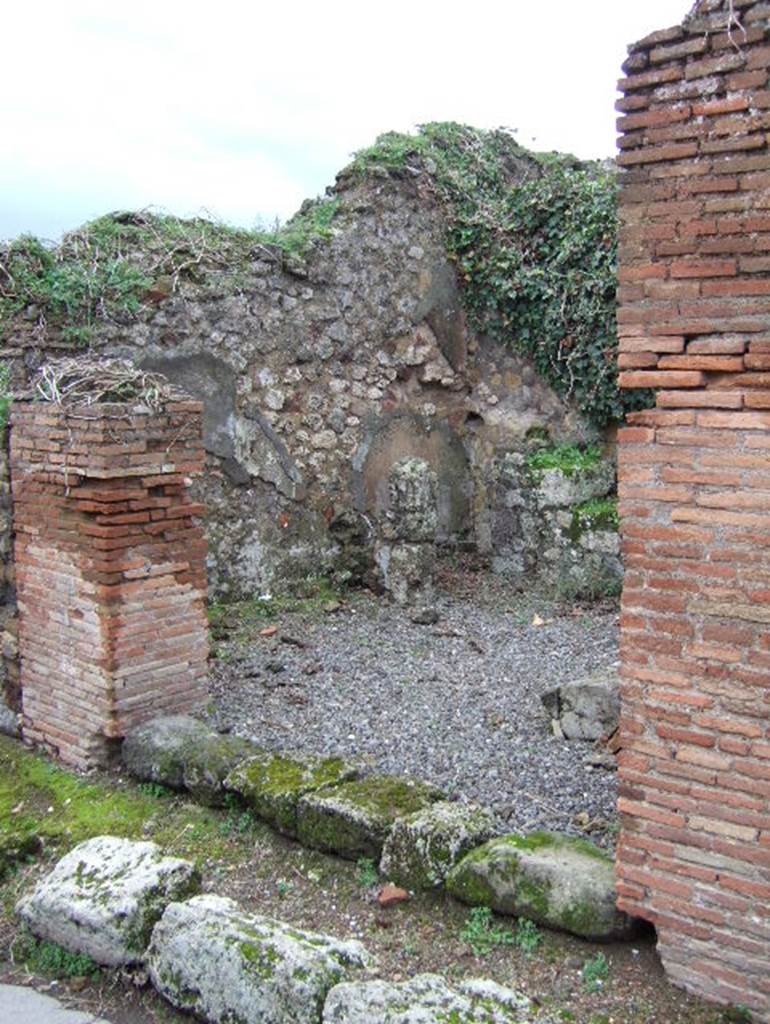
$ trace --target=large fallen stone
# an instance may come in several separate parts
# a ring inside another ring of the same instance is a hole
[[[538,832],[524,837],[509,835],[494,839],[470,853],[454,867],[447,877],[447,889],[456,898],[468,904],[488,906],[497,912],[530,919],[537,923],[590,939],[601,940],[627,937],[633,929],[633,920],[616,909],[614,865],[610,857],[587,841],[557,834]]]
[[[199,890],[199,877],[192,864],[184,860],[163,856],[156,844],[101,835],[81,843],[62,858],[31,894],[17,903],[17,912],[35,936],[57,943],[71,952],[87,954],[100,964],[118,966],[142,961],[154,925],[170,902],[185,898]]]
[[[528,1024],[538,1019],[527,997],[488,980],[472,979],[460,983],[456,989],[450,988],[440,976],[425,973],[402,983],[382,981],[350,982],[337,985],[329,993],[323,1012],[322,1024],[431,1024],[445,1024],[450,1021],[459,1024]]]
[[[610,669],[595,673],[585,678],[556,687],[542,695],[541,700],[554,722],[558,723],[558,729],[566,739],[596,740],[613,732],[618,726],[620,710],[619,679],[616,670]]]
[[[385,840],[380,867],[380,874],[399,885],[412,890],[429,890],[442,885],[448,872],[466,853],[490,839],[496,832],[494,816],[486,808],[441,800],[405,818],[396,819]]]
[[[361,773],[357,766],[338,757],[323,758],[310,755],[294,755],[265,752],[241,762],[227,777],[224,784],[227,789],[239,794],[256,814],[284,834],[296,838],[298,806],[301,796],[354,779]]]
[[[423,782],[402,776],[370,776],[328,789],[309,794],[300,799],[297,812],[297,832],[300,842],[309,847],[335,853],[353,860],[363,857],[380,858],[386,837],[393,823],[398,819],[421,810],[444,797],[440,790]]]
[[[183,903],[170,904],[155,928],[146,960],[153,986],[175,1006],[194,1013],[215,1024],[317,1024],[327,992],[345,977],[347,967],[366,967],[370,958],[358,941],[340,941],[326,935],[303,931],[263,916],[245,913],[231,899],[203,894]]]
[[[187,715],[174,715],[156,718],[139,726],[126,735],[122,748],[122,761],[132,776],[142,781],[159,783],[175,789],[184,789],[185,758],[200,744],[215,738],[217,734],[202,722]]]

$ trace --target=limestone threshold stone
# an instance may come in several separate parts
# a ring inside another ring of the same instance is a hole
[[[218,806],[224,803],[226,793],[225,782],[232,771],[260,750],[254,744],[244,738],[228,735],[217,734],[204,739],[199,743],[185,748],[181,754],[183,765],[183,784],[195,799],[210,805]]]
[[[238,793],[255,813],[279,831],[292,837],[297,835],[297,808],[301,797],[321,789],[354,779],[361,773],[356,765],[336,757],[323,758],[310,755],[293,755],[264,752],[240,763],[227,777],[224,784],[226,789]]]
[[[453,990],[439,975],[423,974],[402,983],[379,981],[342,983],[334,987],[329,994],[323,1012],[322,1024],[436,1024],[455,1021],[462,1024],[528,1024],[538,1019],[526,996],[487,980],[469,979]]]
[[[156,718],[139,726],[126,735],[122,748],[122,759],[130,774],[139,780],[158,783],[177,789],[183,789],[184,782],[185,755],[199,744],[216,736],[213,730],[197,719],[184,715],[174,715]]]
[[[126,736],[122,750],[123,761],[130,773],[139,780],[155,782],[177,789],[186,788],[199,801],[213,805],[222,805],[225,795],[224,783],[226,776],[239,764],[260,750],[255,745],[243,738],[219,734],[198,720],[189,716],[178,715],[157,718],[141,725]]]
[[[424,809],[442,798],[443,794],[435,787],[405,776],[372,776],[304,796],[299,802],[297,814],[297,831],[299,840],[306,846],[334,853],[353,860],[363,856],[379,860],[389,829],[397,819]]]
[[[537,832],[524,837],[509,835],[494,839],[470,853],[454,867],[447,877],[447,888],[451,895],[468,904],[487,906],[501,913],[527,918],[537,923],[590,939],[605,940],[630,936],[634,921],[616,909],[614,865],[610,857],[587,841],[553,833]]]
[[[568,739],[596,740],[613,732],[618,726],[620,710],[619,679],[616,670],[610,669],[595,673],[583,679],[558,686],[542,695],[541,700],[553,721],[557,722],[564,737]]]
[[[411,890],[429,890],[442,885],[448,872],[465,854],[490,839],[495,833],[495,820],[491,812],[483,807],[445,801],[439,801],[411,815],[395,820],[385,841],[380,866],[380,875]]]
[[[327,992],[345,977],[347,968],[367,967],[371,958],[359,941],[340,941],[322,934],[303,931],[266,917],[244,912],[231,899],[206,894],[168,907],[153,933],[147,963],[153,986],[175,1006],[216,1024],[238,1022],[268,1024],[317,1024]]]
[[[192,864],[184,860],[163,856],[156,844],[101,835],[81,843],[62,858],[31,894],[17,903],[17,912],[35,936],[57,943],[71,952],[90,955],[97,963],[110,966],[142,962],[153,927],[169,903],[186,897],[198,891],[200,878]]]

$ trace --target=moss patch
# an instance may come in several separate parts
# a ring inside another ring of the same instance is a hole
[[[577,543],[584,533],[597,530],[615,531],[619,529],[618,499],[611,497],[592,499],[572,509],[572,519],[568,533],[573,543]]]
[[[586,472],[598,466],[601,460],[601,451],[595,447],[581,448],[571,444],[564,444],[539,450],[528,455],[526,461],[527,468],[537,476],[548,470],[557,470],[569,479]]]
[[[388,829],[397,818],[415,813],[442,798],[443,794],[434,787],[410,778],[391,776],[371,776],[326,790],[322,790],[301,800],[298,809],[298,834],[301,842],[313,848],[337,853],[352,860],[361,857],[379,858]]]
[[[216,811],[176,798],[164,797],[141,791],[139,787],[113,784],[107,781],[88,782],[25,748],[17,741],[0,735],[0,842],[33,841],[38,835],[46,847],[54,847],[61,853],[87,838],[107,834],[129,838],[151,839],[174,854],[200,861],[216,859],[234,860],[253,847],[253,831],[243,835],[237,828],[228,828],[229,820]]]
[[[297,835],[297,805],[303,795],[355,778],[359,771],[356,767],[340,758],[293,757],[285,755],[267,753],[242,762],[227,776],[226,787],[240,795],[257,815],[285,834],[292,836]]]

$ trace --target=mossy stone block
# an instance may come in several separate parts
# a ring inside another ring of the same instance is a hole
[[[264,752],[240,763],[225,779],[225,788],[239,794],[256,814],[279,831],[292,837],[297,835],[297,808],[301,798],[325,787],[333,786],[356,778],[360,773],[357,766],[338,757],[325,758]]]
[[[306,846],[334,853],[353,860],[363,856],[379,860],[388,831],[396,820],[424,809],[442,798],[443,794],[436,787],[405,776],[371,776],[305,796],[299,801],[297,821],[298,839]]]
[[[256,745],[241,737],[215,734],[195,743],[187,744],[179,751],[183,769],[183,783],[197,801],[214,806],[222,806],[226,794],[224,783],[229,774],[245,760],[262,752]]]
[[[175,715],[156,718],[135,728],[125,737],[122,748],[122,759],[130,774],[141,781],[158,783],[175,789],[184,789],[185,762],[200,745],[217,737],[215,732],[199,720],[185,715]]]
[[[400,886],[414,890],[430,890],[443,885],[448,872],[465,854],[490,839],[495,833],[495,818],[489,810],[482,807],[445,801],[439,801],[409,816],[396,819],[385,840],[380,867],[381,875]]]
[[[527,918],[537,923],[593,940],[606,940],[629,937],[633,930],[633,920],[616,909],[614,865],[610,857],[587,841],[560,834],[540,832],[525,836],[509,835],[492,840],[468,854],[449,872],[446,889],[456,898],[471,905],[487,906],[500,913]]]

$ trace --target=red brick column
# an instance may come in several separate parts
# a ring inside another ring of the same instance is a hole
[[[105,762],[109,739],[121,737],[129,727],[156,714],[191,710],[204,701],[207,652],[205,541],[200,520],[204,508],[190,501],[187,476],[202,471],[201,403],[176,401],[156,411],[117,404],[71,407],[29,402],[14,404],[11,419],[11,460],[24,738],[53,748],[64,761],[83,767]]]
[[[622,740],[618,887],[620,907],[655,923],[663,962],[673,981],[716,1000],[750,1006],[757,1020],[770,1021],[770,209],[770,37],[768,4],[734,0],[744,31],[729,22],[728,2],[705,0],[687,24],[654,34],[631,47],[621,87],[621,243],[619,311],[621,385],[655,389],[656,409],[632,415],[619,437],[620,510],[626,572],[622,612]]]

